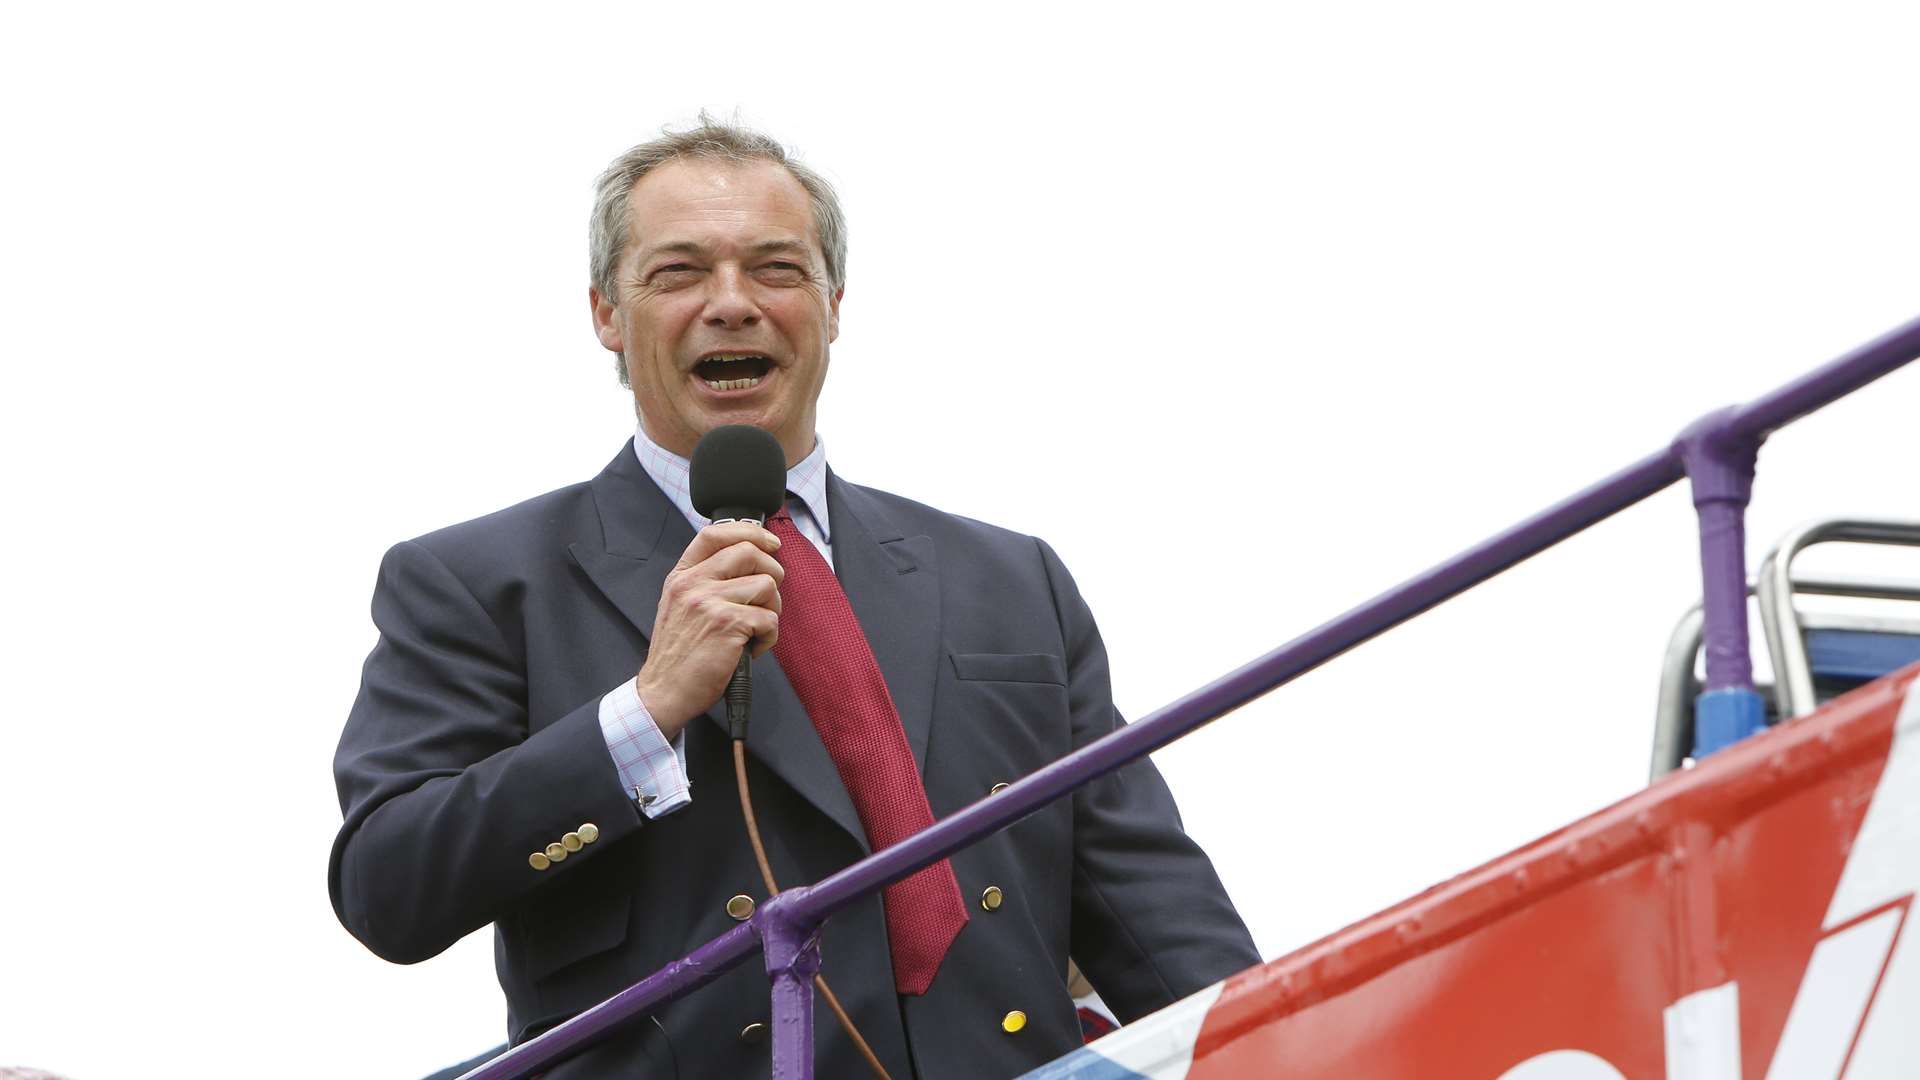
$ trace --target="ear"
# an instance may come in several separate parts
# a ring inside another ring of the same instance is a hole
[[[596,287],[589,286],[589,296],[592,319],[597,338],[606,350],[618,353],[624,351],[624,342],[616,304],[601,295]]]
[[[828,339],[830,343],[837,340],[839,329],[839,311],[840,303],[844,293],[844,287],[831,294],[829,305],[829,317],[827,327]]]

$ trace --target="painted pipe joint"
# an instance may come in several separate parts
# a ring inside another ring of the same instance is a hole
[[[1711,503],[1730,503],[1744,507],[1750,500],[1759,449],[1764,437],[1744,434],[1731,424],[1741,406],[1728,406],[1699,418],[1680,432],[1672,444],[1689,477],[1696,508]]]
[[[782,892],[759,906],[750,922],[762,940],[766,971],[770,977],[788,975],[802,981],[810,981],[820,969],[819,923],[805,913],[803,901],[807,889],[800,887]]]

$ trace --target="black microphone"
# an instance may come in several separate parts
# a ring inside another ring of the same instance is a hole
[[[762,524],[782,507],[785,500],[785,455],[776,438],[765,430],[749,425],[726,425],[712,429],[698,442],[690,461],[689,492],[696,512],[714,521],[749,520]],[[746,645],[725,692],[731,738],[745,740],[751,703],[751,677],[749,665],[752,643]]]

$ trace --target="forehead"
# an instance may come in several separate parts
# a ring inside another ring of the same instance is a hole
[[[782,165],[763,161],[740,163],[692,158],[671,161],[646,174],[633,187],[629,202],[629,242],[638,253],[668,245],[692,245],[715,250],[780,241],[795,241],[817,250],[810,203],[805,189]]]

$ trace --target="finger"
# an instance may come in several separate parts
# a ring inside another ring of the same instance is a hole
[[[736,521],[718,524],[711,524],[700,530],[685,550],[676,566],[680,570],[703,562],[719,551],[744,542],[770,554],[781,546],[779,539],[763,527],[750,521]]]
[[[778,614],[766,607],[717,601],[712,608],[725,609],[723,614],[716,612],[716,623],[714,628],[736,651],[744,645],[751,650],[750,655],[757,657],[771,648],[778,637]]]
[[[763,607],[752,607],[745,610],[750,613],[746,616],[753,631],[751,643],[751,656],[758,657],[775,647],[779,635],[777,614]]]
[[[779,582],[770,574],[753,574],[716,581],[710,584],[711,594],[735,604],[760,607],[777,613],[780,609]]]
[[[770,576],[778,583],[784,580],[785,570],[776,559],[758,546],[744,542],[738,542],[713,554],[699,564],[685,569],[684,574],[694,580],[717,580],[763,574]]]

